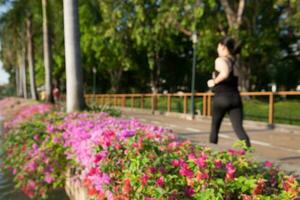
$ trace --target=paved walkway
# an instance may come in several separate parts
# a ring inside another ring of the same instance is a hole
[[[272,129],[268,129],[266,125],[261,123],[251,122],[253,123],[245,123],[244,126],[250,138],[252,145],[255,149],[254,154],[255,158],[262,160],[269,160],[274,162],[284,169],[294,173],[295,174],[300,175],[300,127],[286,127],[288,128],[283,127]],[[219,136],[219,141],[218,145],[212,145],[208,144],[208,140],[210,132],[210,118],[205,118],[194,120],[188,120],[173,116],[153,115],[148,111],[126,109],[122,109],[123,117],[130,118],[136,118],[143,122],[152,124],[166,128],[172,129],[177,136],[188,139],[194,143],[202,145],[210,146],[216,149],[228,149],[237,139],[237,138],[230,124],[227,119],[223,122]]]

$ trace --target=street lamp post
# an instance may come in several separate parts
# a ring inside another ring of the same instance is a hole
[[[196,32],[193,32],[192,36],[193,48],[193,58],[192,75],[191,92],[192,96],[191,94],[191,109],[192,119],[196,118],[195,117],[195,99],[194,101],[195,93],[195,77],[196,61],[196,50],[197,36]]]
[[[96,86],[96,71],[97,73],[96,67],[93,67],[92,71],[93,73],[93,94],[95,100]]]

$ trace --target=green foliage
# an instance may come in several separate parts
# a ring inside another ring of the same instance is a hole
[[[103,112],[107,113],[111,116],[116,117],[120,117],[122,113],[121,114],[121,110],[115,108],[107,105],[104,105],[100,106],[95,104],[96,105],[90,105],[88,109],[89,112],[95,112],[95,113],[99,112]]]
[[[179,90],[190,91],[190,84],[192,60],[192,45],[190,34],[195,31],[198,36],[198,41],[195,47],[197,58],[196,91],[207,91],[206,81],[210,76],[216,56],[216,47],[219,39],[230,32],[225,13],[219,1],[213,0],[150,0],[129,0],[123,1],[79,0],[79,9],[83,73],[86,92],[91,92],[93,84],[93,67],[97,68],[96,79],[96,93],[147,92],[154,88],[161,93],[164,89],[175,93]],[[236,34],[242,44],[242,62],[249,70],[250,75],[249,79],[253,90],[267,89],[270,82],[275,82],[279,85],[284,85],[287,90],[294,89],[300,80],[299,73],[299,23],[299,1],[275,0],[265,1],[246,1],[242,23]],[[1,59],[5,68],[11,75],[11,80],[14,84],[15,67],[19,65],[17,56],[25,46],[25,20],[32,15],[33,25],[37,84],[40,86],[44,84],[44,72],[42,40],[42,20],[41,1],[16,0],[11,2],[11,8],[1,16]],[[53,58],[52,68],[54,78],[65,92],[65,73],[63,19],[63,8],[61,0],[49,1],[49,21]],[[1,2],[2,6],[5,1]]]
[[[141,132],[117,145],[119,149],[109,148],[107,157],[101,161],[100,168],[101,172],[107,173],[114,181],[107,185],[107,189],[114,192],[114,196],[119,197],[124,197],[130,199],[142,199],[147,197],[157,199],[196,199],[203,200],[242,199],[246,196],[262,199],[272,198],[277,199],[284,197],[291,200],[297,192],[297,187],[289,185],[293,188],[289,194],[281,188],[281,184],[288,179],[273,168],[263,166],[260,163],[254,162],[249,154],[249,149],[244,150],[232,149],[226,152],[215,152],[208,148],[191,145],[189,142],[182,142],[174,143],[163,137],[161,141],[151,140]],[[294,184],[295,179],[291,179],[289,183]],[[236,146],[245,146],[245,144],[239,144]],[[104,149],[99,148],[99,152]]]

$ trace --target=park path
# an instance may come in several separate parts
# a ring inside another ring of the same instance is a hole
[[[286,126],[280,126],[280,128],[270,129],[264,123],[249,122],[251,123],[245,123],[244,126],[251,140],[252,145],[255,149],[254,153],[254,157],[259,160],[268,160],[272,161],[283,169],[300,176],[300,127]],[[127,109],[122,109],[122,114],[124,118],[132,118],[139,119],[141,122],[148,123],[166,128],[172,129],[177,136],[183,138],[188,139],[196,144],[208,146],[218,150],[222,150],[230,148],[233,143],[237,140],[237,138],[228,120],[225,120],[222,124],[219,136],[219,141],[218,145],[212,145],[208,143],[208,141],[210,130],[210,118],[202,118],[195,120],[189,120],[181,118],[177,116],[170,116],[155,114],[157,115],[152,115],[150,111]]]

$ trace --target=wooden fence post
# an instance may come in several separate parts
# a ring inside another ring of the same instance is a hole
[[[157,109],[157,100],[156,102],[157,99],[156,94],[152,94],[152,96],[151,94],[152,100],[151,104],[152,114],[154,114],[156,109]]]
[[[207,107],[207,115],[210,116],[212,115],[212,111],[211,113],[212,107],[212,97],[211,99],[212,95],[208,95],[208,99],[207,102],[208,100],[207,104],[208,102]]]
[[[144,109],[144,95],[142,93],[141,98],[141,109]]]
[[[203,116],[207,116],[207,95],[203,95],[203,99],[202,114]]]
[[[171,107],[172,103],[171,98],[171,94],[168,94],[167,108],[168,112],[171,112]]]
[[[135,107],[134,106],[134,96],[132,94],[131,99],[131,108]]]
[[[184,95],[184,113],[186,114],[188,111],[188,107],[187,109],[188,105],[188,100],[187,95]]]
[[[270,128],[274,128],[274,93],[272,93],[274,92],[270,93],[269,98],[269,110],[268,123],[268,127]]]
[[[122,107],[126,107],[126,96],[124,94],[122,97]]]

